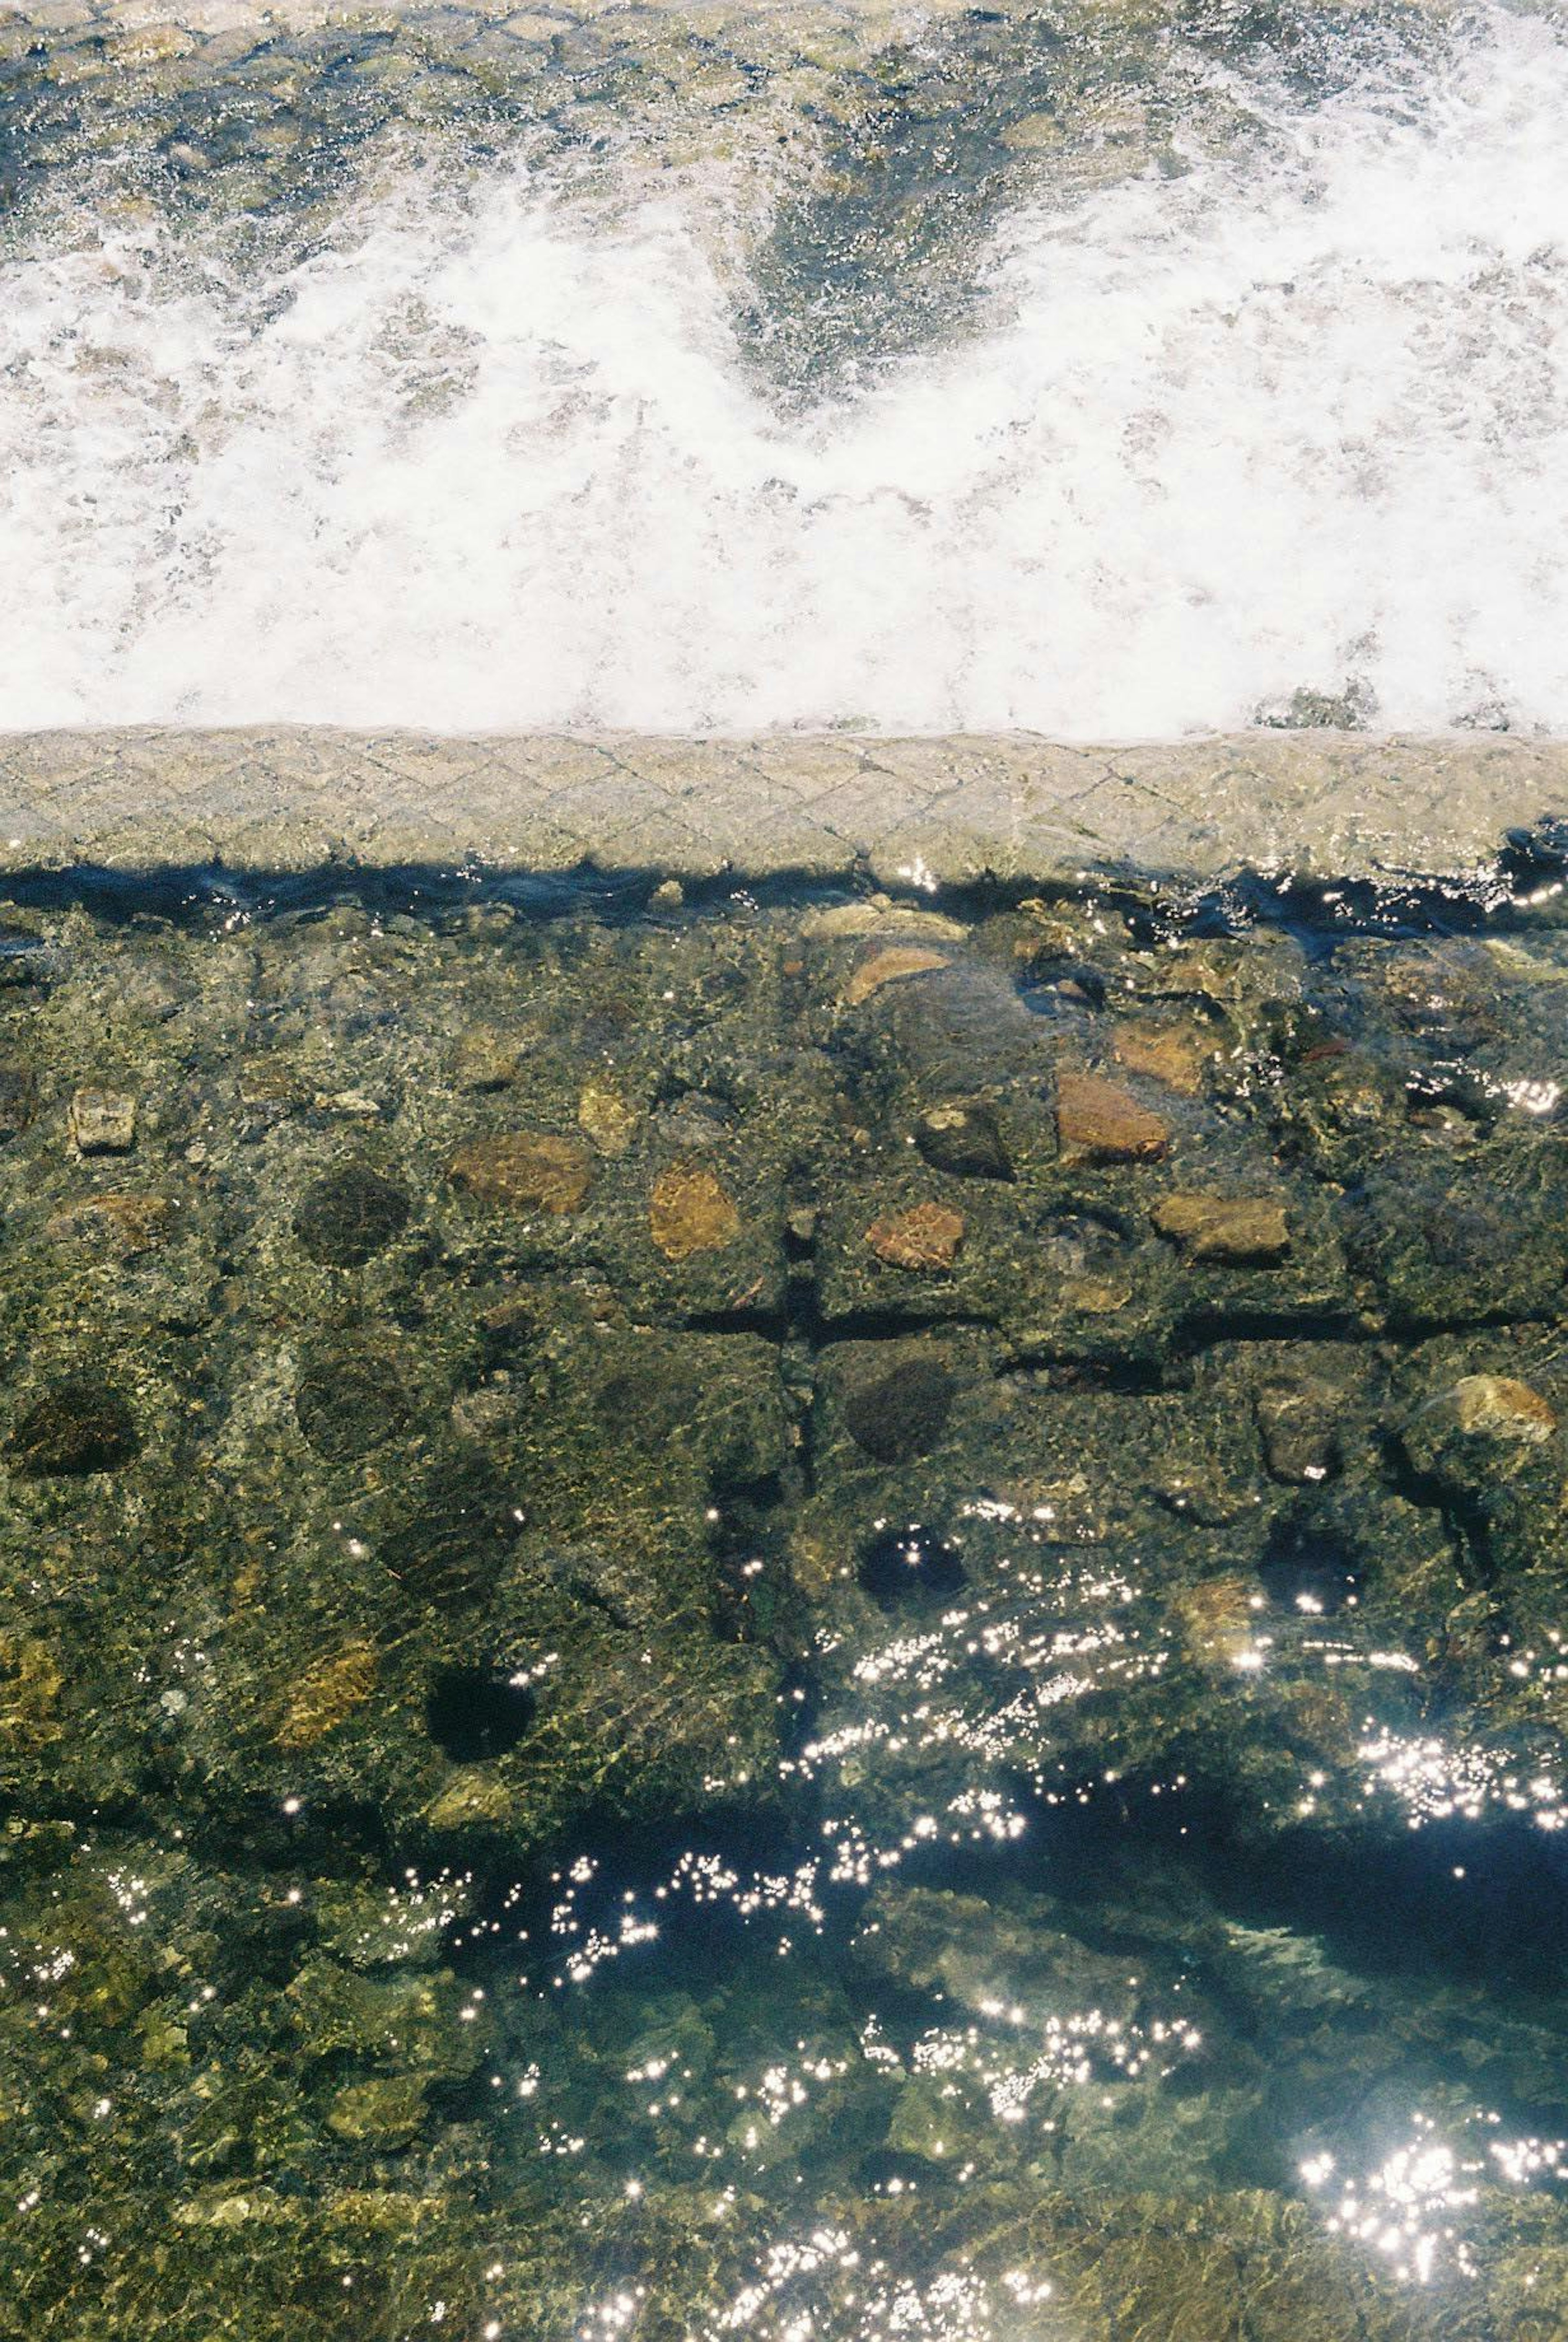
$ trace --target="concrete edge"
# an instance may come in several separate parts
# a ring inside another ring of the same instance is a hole
[[[657,873],[690,881],[792,875],[822,881],[864,874],[901,887],[1069,879],[1092,869],[1202,881],[1245,867],[1336,879],[1472,874],[1492,862],[1505,832],[1568,814],[1568,742],[1465,733],[1411,739],[1333,732],[1269,732],[1144,746],[1063,745],[1020,736],[914,737],[794,734],[744,739],[593,735],[444,736],[276,726],[198,733],[149,728],[0,736],[0,868],[12,875],[90,865],[124,872],[220,864],[237,872],[302,873],[335,861],[365,866]]]

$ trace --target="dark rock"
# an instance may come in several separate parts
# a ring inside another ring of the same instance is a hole
[[[295,1412],[301,1431],[316,1452],[330,1461],[344,1461],[365,1454],[396,1435],[409,1421],[410,1405],[406,1388],[394,1363],[372,1350],[343,1350],[322,1354],[308,1366],[295,1393]]]
[[[1268,1385],[1258,1392],[1253,1405],[1269,1473],[1275,1479],[1293,1486],[1317,1482],[1338,1474],[1343,1463],[1338,1420],[1343,1402],[1342,1395],[1327,1384],[1313,1380]]]
[[[916,1121],[914,1136],[920,1153],[932,1166],[954,1176],[1011,1180],[1014,1171],[994,1111],[985,1103],[954,1102],[929,1109]]]
[[[55,1385],[24,1410],[15,1426],[7,1449],[13,1470],[25,1476],[77,1476],[117,1469],[134,1458],[139,1447],[133,1418],[125,1399],[114,1386],[91,1376],[75,1376]]]
[[[316,1180],[304,1196],[294,1222],[296,1236],[309,1257],[323,1266],[358,1267],[386,1247],[406,1227],[411,1213],[411,1199],[405,1188],[360,1160],[351,1160]]]
[[[855,1384],[844,1400],[844,1418],[854,1440],[865,1452],[883,1463],[904,1462],[927,1452],[941,1439],[950,1416],[954,1386],[951,1371],[932,1353],[903,1353],[881,1369],[874,1368]]]

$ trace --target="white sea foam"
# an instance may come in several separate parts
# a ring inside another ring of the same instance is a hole
[[[887,729],[1028,727],[1069,736],[1155,736],[1244,723],[1260,702],[1363,676],[1389,726],[1434,726],[1489,705],[1525,726],[1568,729],[1568,45],[1546,24],[1490,15],[1420,97],[1369,80],[1313,111],[1279,105],[1263,150],[1014,215],[986,261],[983,319],[875,380],[787,409],[741,355],[701,185],[613,200],[509,168],[463,197],[414,178],[345,216],[329,251],[264,285],[224,244],[125,219],[32,244],[0,270],[0,724],[291,719],[464,727],[590,725],[735,730],[860,719]]]

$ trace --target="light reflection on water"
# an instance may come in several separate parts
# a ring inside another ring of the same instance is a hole
[[[1115,1799],[1181,1808],[1188,1775],[1067,1777],[1041,1757],[1064,1742],[1064,1711],[1163,1680],[1181,1636],[1146,1568],[1050,1556],[1039,1524],[985,1496],[964,1510],[1006,1539],[962,1599],[928,1603],[866,1636],[826,1635],[837,1676],[818,1726],[780,1772],[812,1786],[821,1804],[814,1837],[778,1865],[692,1846],[652,1876],[624,1881],[616,1861],[587,1853],[555,1874],[546,1925],[509,1989],[634,2043],[613,2070],[606,2047],[589,2084],[554,2037],[493,2077],[507,2110],[524,2117],[535,2157],[636,2202],[696,2173],[713,2186],[712,2220],[745,2220],[759,2237],[750,2275],[702,2332],[796,2342],[918,2336],[984,2342],[1053,2301],[1049,2266],[984,2272],[951,2255],[919,2275],[899,2237],[879,2249],[864,2207],[946,2198],[1007,2168],[1050,2179],[1085,2109],[1094,2121],[1124,2122],[1125,2185],[1138,2185],[1142,2132],[1169,2119],[1148,2110],[1175,2081],[1223,2096],[1236,2044],[1210,2035],[1204,1987],[1131,1953],[1108,1992],[1103,1954],[1084,1962],[1090,1989],[1074,1993],[1071,1953],[1053,1970],[1045,1950],[1059,1912],[1021,1925],[1005,1905],[977,1904],[965,1886],[1018,1878],[1051,1889],[1053,1818]],[[1474,2275],[1469,2232],[1487,2193],[1558,2185],[1568,2147],[1445,2091],[1438,2113],[1423,2112],[1423,2069],[1409,2067],[1405,2138],[1388,2146],[1386,2110],[1362,2117],[1350,2101],[1293,2168],[1325,2229],[1414,2287]],[[1421,1831],[1523,1817],[1553,1832],[1564,1817],[1557,1772],[1368,1715],[1342,1767],[1303,1773],[1296,1812],[1320,1827],[1358,1828],[1374,1807]],[[1383,1682],[1404,1703],[1423,1668],[1344,1615],[1330,1627],[1287,1610],[1265,1629],[1249,1604],[1235,1643],[1220,1654],[1240,1701],[1265,1700],[1275,1680],[1354,1671],[1369,1698]],[[905,1876],[942,1896],[951,1863],[963,1865],[953,1947],[900,1968]],[[855,2138],[864,2093],[891,2090],[914,2146],[868,2164]],[[582,2342],[634,2327],[641,2299],[634,2286],[584,2309]],[[852,2227],[839,2217],[847,2190],[863,2207]],[[1276,2088],[1289,2100],[1288,2047]]]

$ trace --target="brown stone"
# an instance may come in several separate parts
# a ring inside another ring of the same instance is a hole
[[[1170,1136],[1165,1123],[1116,1084],[1092,1073],[1066,1069],[1059,1075],[1057,1088],[1057,1123],[1062,1158],[1067,1164],[1154,1161],[1166,1155]]]
[[[1157,1231],[1178,1244],[1189,1260],[1234,1266],[1273,1266],[1289,1250],[1291,1239],[1283,1205],[1270,1197],[1229,1199],[1198,1195],[1176,1194],[1163,1200],[1150,1215]]]
[[[703,1164],[683,1161],[664,1171],[654,1183],[649,1204],[650,1230],[655,1246],[671,1260],[679,1263],[696,1254],[726,1248],[739,1234],[742,1220],[734,1203],[714,1172]]]
[[[1112,1046],[1118,1062],[1131,1073],[1148,1076],[1183,1096],[1196,1096],[1202,1090],[1203,1068],[1214,1054],[1213,1043],[1200,1028],[1192,1025],[1153,1025],[1127,1022],[1116,1025],[1112,1033]]]
[[[965,1223],[963,1215],[928,1201],[902,1213],[879,1218],[867,1229],[865,1239],[880,1260],[906,1270],[932,1270],[951,1267],[964,1236]]]
[[[905,980],[941,969],[950,964],[948,955],[921,946],[890,946],[872,953],[852,974],[842,995],[845,1006],[853,1007],[862,1005],[887,984]]]
[[[563,1215],[576,1212],[584,1201],[593,1176],[592,1156],[579,1141],[548,1134],[517,1131],[474,1140],[459,1149],[448,1166],[448,1177],[478,1203],[501,1210]]]

